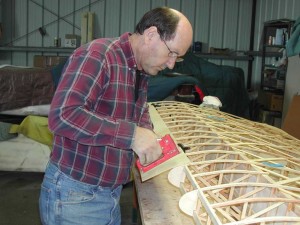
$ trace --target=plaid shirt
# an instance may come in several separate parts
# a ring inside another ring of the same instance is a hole
[[[148,75],[141,73],[139,92],[139,99],[135,101],[136,62],[129,41],[129,33],[124,33],[120,38],[98,39],[75,50],[67,62],[52,102],[49,117],[49,128],[54,134],[53,150],[51,154],[51,162],[55,165],[64,173],[79,181],[105,187],[115,187],[130,180],[130,172],[134,154],[131,148],[135,131],[136,125],[152,129],[147,103]]]

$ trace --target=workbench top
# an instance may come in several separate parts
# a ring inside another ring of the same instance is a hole
[[[141,218],[143,225],[191,225],[195,224],[192,217],[187,216],[180,210],[179,206],[179,202],[181,195],[180,190],[169,183],[168,178],[168,172],[163,173],[151,179],[144,182],[141,182],[140,176],[138,171],[135,168],[133,171],[135,185]]]

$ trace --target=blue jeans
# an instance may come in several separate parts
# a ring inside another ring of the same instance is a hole
[[[80,182],[73,179],[65,175],[55,166],[49,163],[46,169],[44,179],[42,184],[39,202],[40,216],[43,225],[105,225],[103,224],[112,225],[117,225],[121,224],[121,217],[119,201],[122,189],[122,185],[114,189],[101,187]]]

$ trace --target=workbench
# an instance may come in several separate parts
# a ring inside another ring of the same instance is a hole
[[[141,182],[140,176],[138,171],[135,168],[133,171],[134,176],[134,180],[141,219],[143,225],[191,225],[195,224],[192,217],[185,215],[179,208],[179,202],[181,195],[179,188],[177,188],[169,183],[168,178],[168,171],[161,174],[151,179],[144,182]]]

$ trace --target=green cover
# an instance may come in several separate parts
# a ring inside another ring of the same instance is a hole
[[[150,77],[149,82],[149,89],[148,94],[151,99],[158,99],[161,94],[165,96],[165,92],[169,91],[169,95],[177,84],[188,83],[194,82],[201,88],[205,95],[215,96],[219,98],[223,105],[219,110],[243,117],[249,114],[249,98],[248,93],[245,87],[245,81],[243,69],[231,66],[217,65],[206,60],[190,52],[189,52],[183,57],[185,61],[174,64],[176,65],[172,70],[167,69],[163,71],[156,77]],[[194,76],[190,76],[165,78],[164,74],[167,74],[171,72],[176,72],[186,74],[191,74]]]
[[[291,36],[286,45],[287,56],[289,57],[292,56],[296,55],[300,55],[300,16],[296,21],[294,25],[293,24],[292,32]]]

